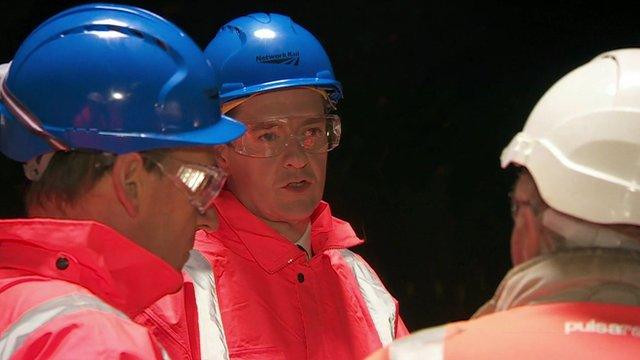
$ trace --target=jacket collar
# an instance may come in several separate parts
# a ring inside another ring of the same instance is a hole
[[[640,252],[620,249],[596,248],[584,248],[564,251],[536,257],[517,266],[510,270],[500,284],[493,298],[477,311],[473,316],[474,318],[498,311],[507,310],[514,307],[539,303],[562,302],[596,302],[640,306]]]
[[[220,238],[228,246],[235,250],[250,256],[268,273],[273,273],[283,268],[298,258],[305,255],[304,251],[300,249],[255,216],[229,191],[224,191],[214,200],[214,205],[218,213],[220,222],[218,230],[210,235]],[[311,244],[314,254],[319,254],[328,249],[348,248],[363,243],[356,235],[351,226],[346,222],[332,216],[329,206],[326,202],[321,202],[311,216]]]
[[[135,315],[164,295],[178,290],[183,282],[181,274],[164,261],[107,226],[96,222],[45,219],[0,220],[0,267],[18,269],[40,275],[49,278],[62,280],[77,284],[87,289],[109,304],[131,316]],[[62,257],[68,259],[68,267],[61,269],[55,265],[60,263]]]

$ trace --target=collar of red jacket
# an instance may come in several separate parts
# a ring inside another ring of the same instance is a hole
[[[213,203],[218,213],[220,222],[218,230],[211,235],[221,239],[230,247],[239,252],[248,252],[265,271],[273,273],[283,268],[305,253],[254,215],[229,191],[223,191]],[[321,202],[311,216],[311,243],[314,254],[321,254],[324,250],[333,249],[347,248],[364,243],[356,235],[349,223],[332,216],[329,205],[325,202]]]
[[[87,289],[106,302],[131,316],[135,315],[164,295],[178,290],[183,282],[181,274],[164,261],[107,226],[96,222],[88,221],[41,219],[0,220],[0,267],[23,270],[49,278],[62,280],[77,284]],[[62,270],[65,261],[60,258],[68,259],[68,266]]]

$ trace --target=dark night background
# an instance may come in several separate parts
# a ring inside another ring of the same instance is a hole
[[[335,215],[349,221],[368,242],[357,250],[372,264],[401,305],[404,320],[412,330],[470,316],[491,294],[510,265],[508,244],[511,224],[507,195],[516,172],[500,170],[498,160],[501,150],[521,127],[536,101],[552,83],[574,68],[602,52],[621,47],[640,46],[640,23],[637,10],[615,2],[571,2],[510,4],[506,2],[348,1],[335,2],[317,1],[244,2],[236,1],[128,1],[169,18],[204,48],[220,26],[235,17],[255,11],[280,12],[290,16],[318,37],[331,57],[336,76],[344,85],[345,99],[338,105],[344,128],[342,145],[331,153],[327,179],[326,197]],[[81,1],[21,1],[0,2],[0,62],[7,62],[29,32],[48,17]],[[22,175],[19,165],[0,156],[0,217],[14,217],[22,215],[21,192]]]

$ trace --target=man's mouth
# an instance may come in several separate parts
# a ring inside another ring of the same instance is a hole
[[[311,184],[310,182],[305,180],[300,180],[302,181],[296,181],[287,183],[284,187],[285,189],[293,191],[303,191],[307,189]]]

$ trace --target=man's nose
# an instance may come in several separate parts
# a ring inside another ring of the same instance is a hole
[[[306,166],[309,161],[309,156],[300,143],[296,138],[292,136],[287,144],[284,148],[283,157],[284,155],[284,167],[291,167],[297,169],[301,169]]]
[[[302,168],[306,166],[309,161],[308,155],[298,138],[292,135],[291,135],[288,140],[287,144],[284,148],[283,154],[285,158],[285,167]]]
[[[203,214],[198,212],[197,227],[198,231],[201,229],[207,231],[213,231],[217,230],[218,226],[218,219],[217,214],[214,208],[210,207]]]

